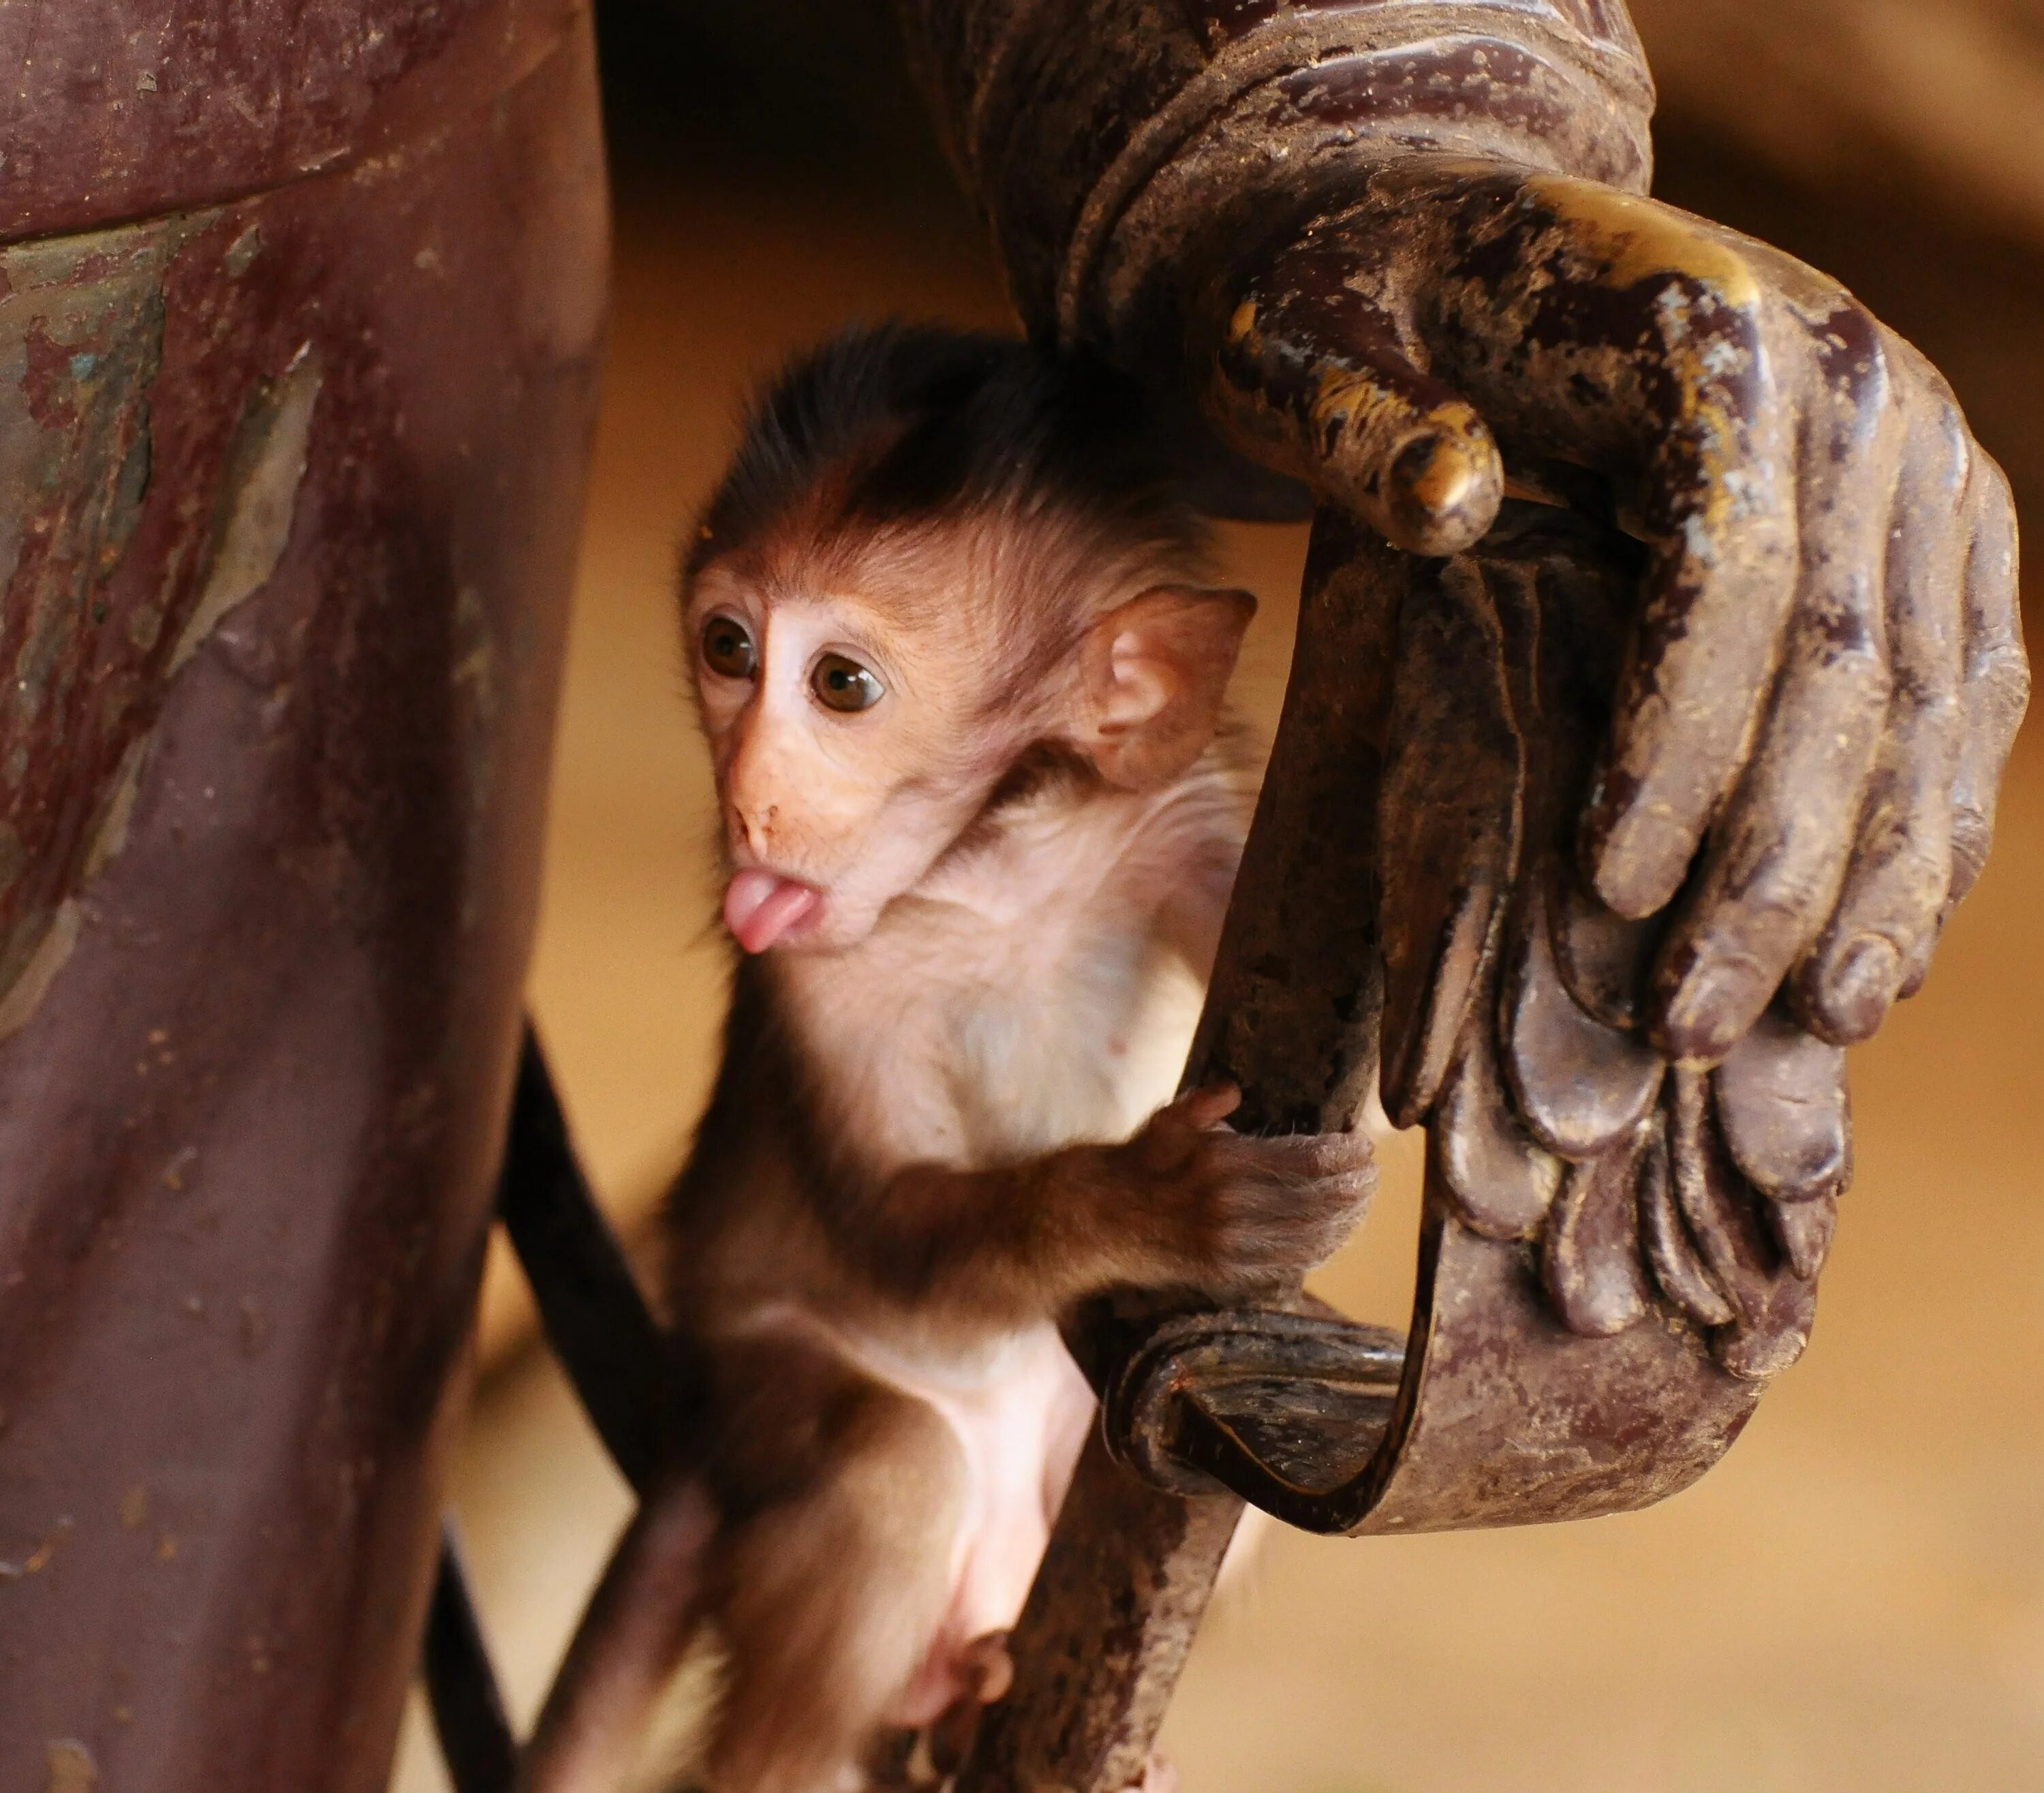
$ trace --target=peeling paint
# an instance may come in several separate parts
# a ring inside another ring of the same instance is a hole
[[[252,224],[241,233],[229,247],[224,258],[224,265],[230,278],[238,279],[243,277],[260,255],[263,245],[260,226]]]
[[[0,509],[0,798],[8,810],[6,839],[0,841],[0,992],[32,967],[40,976],[52,970],[45,936],[75,883],[83,821],[105,802],[109,718],[125,700],[127,666],[146,604],[113,607],[107,594],[140,526],[152,473],[151,394],[161,369],[165,321],[164,278],[175,258],[207,221],[195,216],[0,250],[0,484],[17,502]]]
[[[0,1041],[10,1037],[32,1020],[45,995],[71,956],[82,927],[84,913],[76,895],[66,897],[51,914],[47,928],[11,984],[0,987]],[[124,847],[146,754],[146,740],[131,742],[115,782],[113,791],[86,852],[79,878],[81,886],[98,874]],[[33,929],[23,929],[24,935],[33,937]]]
[[[82,907],[76,897],[68,897],[56,907],[36,948],[0,1001],[0,1040],[18,1032],[33,1018],[44,998],[71,956],[83,924]]]
[[[198,602],[172,652],[167,671],[174,675],[225,618],[271,578],[288,543],[298,493],[306,468],[309,430],[321,380],[319,360],[309,345],[301,348],[284,374],[251,401],[231,453],[226,480],[229,509],[212,565]]]
[[[97,1763],[85,1745],[76,1739],[52,1739],[46,1746],[48,1774],[44,1793],[94,1793],[100,1782]]]
[[[129,745],[116,779],[113,790],[86,854],[81,875],[81,883],[96,875],[125,846],[146,751],[146,743],[140,739]]]
[[[26,1025],[70,956],[83,920],[78,893],[124,846],[157,703],[137,714],[110,777],[80,761],[75,686],[101,677],[110,619],[130,653],[158,660],[145,677],[156,698],[215,629],[273,575],[290,538],[322,374],[309,344],[278,377],[256,383],[224,455],[202,579],[167,657],[157,644],[179,610],[168,594],[110,609],[106,595],[144,512],[154,462],[149,395],[162,360],[166,269],[206,220],[189,219],[6,252],[10,298],[0,301],[0,392],[12,382],[25,402],[0,408],[0,485],[34,495],[0,521],[0,778],[13,810],[0,837],[0,1039]],[[67,848],[51,821],[76,779],[103,777],[89,833]],[[222,254],[229,271],[244,271],[261,249],[260,234],[252,225]],[[52,852],[71,864],[51,868]]]

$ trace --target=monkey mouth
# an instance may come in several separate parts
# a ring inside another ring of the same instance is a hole
[[[724,916],[728,929],[746,953],[763,953],[811,919],[822,906],[824,894],[813,887],[763,868],[749,868],[736,872],[728,886],[724,904]]]

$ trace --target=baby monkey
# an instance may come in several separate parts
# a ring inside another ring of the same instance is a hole
[[[832,1793],[867,1784],[862,1766],[882,1732],[948,1722],[1005,1687],[1001,1636],[1018,1616],[1095,1406],[1056,1329],[1073,1302],[1119,1285],[1241,1294],[1316,1265],[1343,1240],[1368,1195],[1369,1149],[1359,1137],[1250,1138],[1225,1126],[1237,1092],[1209,1087],[1171,1101],[1253,806],[1254,765],[1223,700],[1254,600],[1203,583],[1203,537],[1129,391],[1108,375],[995,338],[897,327],[843,335],[794,365],[759,402],[686,561],[683,625],[720,805],[728,874],[723,918],[741,949],[717,1088],[667,1214],[670,1312],[691,1365],[709,1365],[709,1413],[690,1473],[647,1503],[618,1548],[527,1759],[528,1793],[648,1788],[641,1734],[682,1655],[705,1626],[722,1644],[724,1676],[697,1778],[710,1793]]]

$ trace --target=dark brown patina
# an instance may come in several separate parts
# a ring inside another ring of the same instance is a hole
[[[575,5],[158,4],[0,8],[0,1784],[30,1788],[381,1789],[422,1619],[517,1032],[563,616],[605,302],[605,192],[588,19]]]

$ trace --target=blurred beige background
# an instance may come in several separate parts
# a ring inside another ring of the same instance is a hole
[[[2035,890],[2044,873],[2044,755],[2031,732],[2016,756],[1995,862],[1953,930],[1931,985],[1854,1064],[1859,1163],[1813,1345],[1718,1472],[1650,1513],[1563,1529],[1351,1543],[1278,1536],[1252,1586],[1208,1622],[1168,1730],[1189,1793],[1769,1793],[2044,1788],[2044,952]],[[708,25],[645,0],[617,0],[604,17],[620,194],[616,331],[576,602],[532,998],[592,1173],[631,1232],[679,1162],[713,1066],[723,997],[709,861],[709,785],[686,713],[670,595],[677,542],[728,448],[740,397],[780,356],[848,319],[901,312],[1001,327],[1008,321],[989,254],[932,156],[882,32],[838,0],[766,0]],[[2043,520],[2044,7],[2019,0],[1642,0],[1664,93],[1663,193],[1779,240],[1844,279],[1945,365],[2034,516]],[[515,1273],[492,1266],[478,1397],[452,1487],[501,1672],[521,1722],[528,1718],[627,1501],[530,1326]],[[1373,1220],[1324,1284],[1351,1312],[1401,1323],[1409,1302],[1419,1153],[1396,1139]],[[1239,683],[1242,702],[1269,723],[1281,694],[1302,542],[1297,531],[1236,529],[1227,552],[1264,602]],[[416,1713],[395,1781],[404,1793],[445,1786]]]

